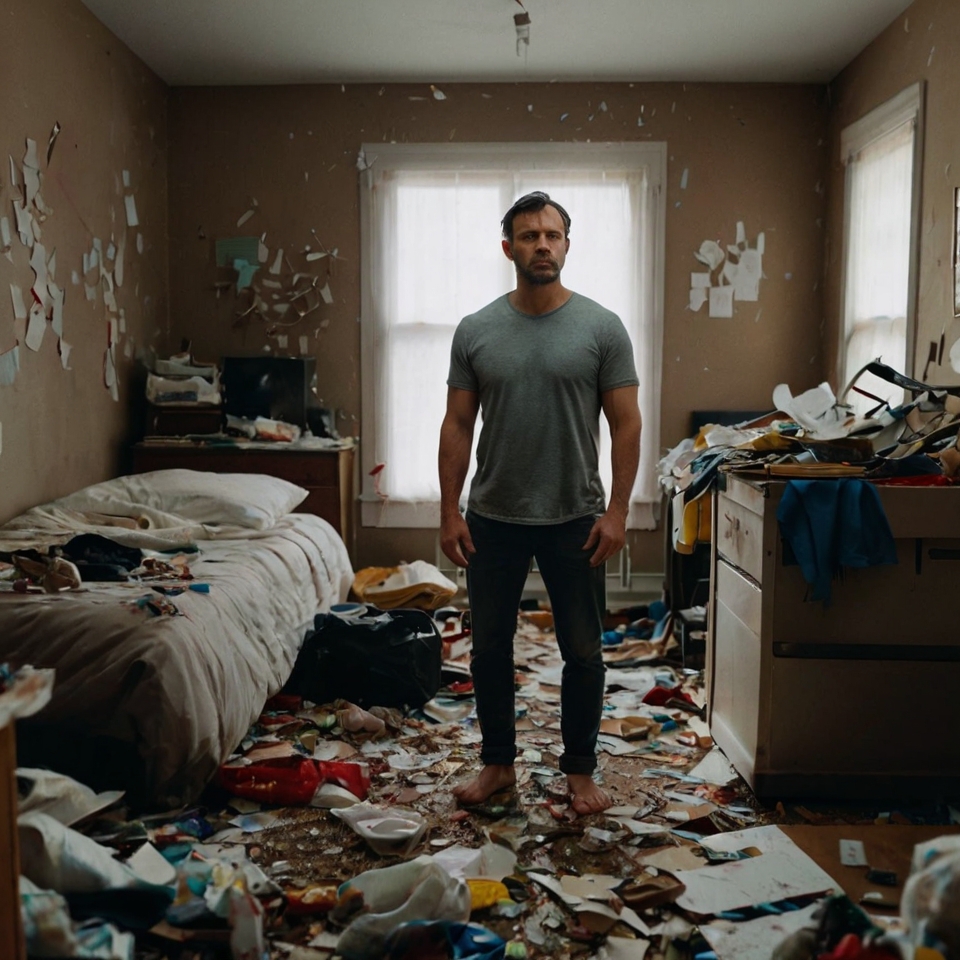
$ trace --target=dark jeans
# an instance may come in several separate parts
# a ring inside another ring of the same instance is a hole
[[[605,568],[589,566],[590,551],[582,550],[595,519],[592,515],[553,525],[528,525],[497,521],[468,512],[466,518],[476,551],[470,558],[467,574],[473,641],[472,667],[478,715],[483,737],[481,758],[484,764],[513,764],[516,754],[513,645],[519,605],[532,556],[536,559],[551,601],[557,639],[564,663],[561,688],[561,728],[564,750],[559,766],[564,773],[591,774],[596,766],[596,751],[605,682],[601,646],[602,620],[605,608]]]

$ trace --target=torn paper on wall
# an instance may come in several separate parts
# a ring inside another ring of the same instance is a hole
[[[216,264],[221,267],[231,267],[234,260],[241,259],[251,263],[259,263],[260,242],[259,237],[239,237],[223,238],[216,240],[215,246]]]
[[[17,192],[22,196],[20,189],[20,183],[17,176],[17,167],[12,155],[9,155],[10,185],[12,190]]]
[[[233,260],[232,266],[237,273],[236,290],[239,292],[251,286],[254,273],[259,269],[259,264],[255,262],[251,263],[245,259],[239,258]]]
[[[39,304],[35,303],[31,307],[29,314],[25,343],[28,348],[34,351],[38,351],[42,343],[46,328],[46,320],[43,310]]]
[[[49,166],[52,156],[55,144],[61,131],[61,126],[59,122],[55,122],[48,140],[48,144],[46,156],[47,165]]]
[[[111,343],[106,350],[104,356],[104,384],[114,401],[118,403],[118,381],[115,357],[115,344]]]
[[[960,338],[952,344],[948,355],[951,368],[956,372],[960,374]]]
[[[709,294],[709,287],[691,287],[690,292],[689,307],[692,311],[696,312],[707,302]]]
[[[691,281],[689,307],[695,313],[707,302],[709,316],[713,318],[732,318],[734,301],[755,302],[759,299],[759,287],[762,276],[762,258],[765,247],[765,235],[761,232],[752,248],[748,243],[744,224],[741,220],[736,225],[736,243],[727,245],[725,250],[717,240],[705,240],[694,254],[695,258],[709,269],[709,273],[691,272]]]
[[[719,243],[712,240],[707,240],[702,243],[700,248],[694,255],[699,261],[709,267],[711,273],[718,269],[723,263],[725,256]]]
[[[530,29],[531,19],[529,13],[525,11],[514,15],[514,19],[516,35],[516,55],[520,57],[522,44],[529,47],[530,41]]]
[[[51,324],[53,330],[58,338],[62,337],[63,329],[63,312],[65,296],[65,292],[55,284],[51,283],[49,286],[52,301]]]
[[[28,138],[26,142],[27,148],[24,156],[22,169],[24,178],[26,207],[32,205],[40,188],[40,172],[36,141]]]
[[[126,195],[124,198],[125,212],[128,227],[135,227],[139,226],[139,222],[134,195]]]
[[[11,385],[15,380],[20,367],[19,360],[19,346],[17,345],[4,353],[0,353],[0,386]]]
[[[33,219],[28,209],[25,207],[20,199],[15,199],[13,203],[18,234],[22,244],[27,247],[32,247],[34,240]]]
[[[733,318],[733,312],[734,286],[726,285],[728,286],[714,286],[709,289],[709,315],[713,318]]]
[[[21,288],[15,284],[10,284],[11,297],[14,313],[14,318],[22,320],[26,320],[27,316],[27,309],[24,302]]]
[[[756,249],[744,249],[740,256],[732,282],[735,288],[736,299],[740,301],[753,302],[759,300],[759,285],[762,272],[760,251]]]
[[[49,302],[49,296],[47,284],[47,262],[45,249],[42,244],[36,243],[33,248],[30,259],[30,265],[35,275],[35,281],[32,287],[32,291],[43,309],[46,310]]]

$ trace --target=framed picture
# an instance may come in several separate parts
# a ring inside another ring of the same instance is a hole
[[[953,243],[953,256],[952,260],[953,266],[954,298],[954,317],[960,317],[960,187],[954,189],[954,220]]]

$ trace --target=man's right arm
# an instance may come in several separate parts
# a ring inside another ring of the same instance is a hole
[[[449,387],[446,412],[441,429],[438,460],[441,495],[441,519],[440,542],[444,554],[458,566],[468,567],[468,555],[475,551],[467,524],[460,512],[459,500],[469,466],[474,428],[479,407],[479,395],[472,391]]]

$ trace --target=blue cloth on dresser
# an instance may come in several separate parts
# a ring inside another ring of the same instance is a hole
[[[788,481],[776,513],[783,542],[784,564],[799,564],[804,578],[812,587],[811,598],[830,603],[832,580],[842,567],[861,567],[897,563],[896,546],[876,488],[870,483],[857,478]]]

